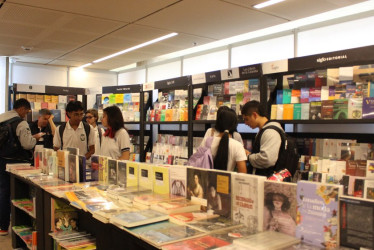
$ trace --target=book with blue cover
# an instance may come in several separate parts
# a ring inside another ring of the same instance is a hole
[[[121,213],[111,217],[110,222],[118,224],[127,227],[134,227],[138,226],[157,222],[161,221],[168,220],[168,215],[160,212],[148,209],[146,210],[140,210],[138,211]]]

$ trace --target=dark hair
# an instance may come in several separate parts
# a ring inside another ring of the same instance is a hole
[[[88,110],[87,110],[85,114],[87,115],[88,113],[91,114],[93,114],[91,115],[97,119],[98,119],[98,111],[95,109],[90,109]]]
[[[51,115],[52,114],[50,110],[48,109],[42,109],[39,111],[39,115],[42,116],[47,115]]]
[[[65,110],[67,111],[65,112],[83,111],[84,110],[82,102],[78,101],[70,101],[67,105]]]
[[[282,205],[281,210],[285,212],[288,211],[291,205],[291,204],[288,197],[285,195],[281,193],[276,193],[270,192],[272,193],[267,193],[265,197],[265,203],[264,203],[267,208],[271,211],[275,209],[273,202],[274,196],[278,196],[282,198],[283,202]]]
[[[122,128],[124,128],[124,121],[122,113],[118,106],[109,106],[103,110],[107,115],[108,124],[112,129],[114,133],[121,129]]]
[[[27,109],[31,109],[31,106],[29,101],[23,98],[19,98],[21,99],[16,100],[14,104],[13,109],[17,109],[23,107]]]
[[[214,161],[214,168],[217,169],[223,170],[227,170],[228,157],[229,149],[229,134],[231,134],[235,131],[237,127],[238,121],[236,114],[234,110],[230,109],[226,110],[224,109],[218,113],[217,116],[216,124],[215,128],[218,132],[222,133],[224,132],[223,136],[221,138]],[[226,133],[226,129],[229,133]]]
[[[243,106],[241,111],[242,115],[250,116],[254,112],[255,112],[261,116],[264,117],[266,117],[266,108],[263,104],[262,106],[258,101],[253,100],[248,102]]]

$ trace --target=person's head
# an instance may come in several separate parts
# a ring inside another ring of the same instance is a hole
[[[18,114],[21,118],[25,118],[27,115],[31,110],[31,106],[29,101],[23,98],[16,100],[14,104],[13,108]]]
[[[87,110],[85,114],[86,122],[95,127],[98,119],[98,111],[95,109],[91,109]]]
[[[114,131],[118,131],[119,129],[124,128],[124,121],[121,110],[120,110],[118,106],[109,106],[103,110],[103,114],[102,125],[105,127],[110,128]]]
[[[270,210],[277,210],[288,211],[291,205],[287,196],[281,193],[268,193],[265,198],[265,206]]]
[[[69,121],[71,125],[80,125],[78,124],[82,121],[84,114],[84,110],[82,102],[78,101],[71,101],[67,104],[66,109],[66,113],[70,120]]]
[[[211,197],[215,197],[216,195],[216,190],[215,186],[211,185],[209,189]]]
[[[267,120],[266,115],[266,109],[264,105],[262,105],[257,101],[252,100],[248,102],[243,106],[241,111],[243,118],[245,124],[253,129],[259,127],[261,122],[265,119]]]
[[[42,128],[46,127],[48,123],[49,118],[51,117],[51,113],[50,110],[46,109],[41,109],[39,112],[38,122],[38,126]]]
[[[200,177],[196,172],[194,175],[194,181],[197,186],[199,183]]]
[[[227,109],[223,109],[218,113],[217,111],[217,117],[215,129],[220,133],[223,133],[217,151],[216,155],[214,159],[214,169],[227,170],[229,142],[229,134],[231,134],[235,131],[237,127],[238,121],[235,111],[229,108]]]
[[[69,223],[72,228],[72,229],[76,229],[77,227],[77,220],[73,218],[71,218],[69,222]]]

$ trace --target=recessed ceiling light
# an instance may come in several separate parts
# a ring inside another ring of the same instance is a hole
[[[253,6],[254,8],[259,9],[275,4],[281,2],[285,0],[270,0]]]

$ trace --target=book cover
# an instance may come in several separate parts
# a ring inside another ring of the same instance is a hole
[[[294,104],[284,104],[283,107],[283,120],[293,120]]]
[[[321,118],[325,120],[329,120],[333,119],[334,109],[333,111],[334,105],[334,101],[332,100],[324,100],[320,103],[322,104],[321,111]]]
[[[309,120],[310,107],[310,103],[302,103],[301,106],[301,120]]]
[[[321,118],[321,102],[313,101],[314,102],[310,102],[309,119],[312,120],[320,120]]]
[[[176,200],[172,200],[163,202],[162,201],[154,204],[151,204],[150,208],[165,214],[171,214],[197,211],[200,209],[200,205],[196,204],[193,204],[190,200],[184,199],[180,199]]]
[[[307,75],[303,73],[297,73],[296,75],[295,73],[294,80],[294,84],[293,89],[299,89],[307,87]],[[313,84],[314,86],[314,83]]]
[[[69,154],[68,157],[68,164],[69,178],[69,182],[74,183],[79,183],[80,178],[79,177],[79,156],[77,155]]]
[[[127,227],[134,227],[138,226],[157,222],[161,221],[166,220],[168,219],[168,215],[161,213],[160,212],[148,209],[149,210],[142,210],[130,212],[121,213],[114,216],[110,218],[110,222],[118,224]]]
[[[283,118],[284,107],[283,106],[285,105],[281,104],[278,104],[277,107],[277,112],[276,119],[278,120],[282,120]]]
[[[129,230],[133,233],[140,236],[140,238],[156,246],[160,246],[183,240],[194,238],[203,235],[203,233],[196,230],[183,225],[178,225],[168,222],[161,222],[153,224],[142,226]]]
[[[108,184],[111,185],[116,185],[117,183],[117,173],[118,175],[117,168],[117,160],[112,159],[108,159]]]
[[[309,103],[309,88],[301,88],[300,93],[300,102],[303,103]]]
[[[292,89],[291,94],[291,102],[292,104],[299,103],[300,103],[301,91],[300,89],[296,90],[297,89]]]
[[[60,231],[65,231],[78,230],[78,213],[77,209],[74,208],[61,200],[53,199],[52,197],[51,202],[51,226],[50,230],[53,232]]]
[[[88,167],[86,163],[86,159],[85,156],[78,156],[79,164],[79,182],[86,182],[91,180],[91,171],[90,167]]]
[[[69,152],[64,150],[58,150],[57,153],[57,164],[58,174],[58,178],[65,181],[69,181],[68,161],[68,158]]]
[[[169,167],[157,166],[153,166],[152,171],[153,169],[153,189],[155,193],[160,194],[169,194],[169,184],[170,180],[169,175]]]
[[[339,81],[339,68],[328,68],[327,71],[327,86],[335,86]]]
[[[348,119],[362,119],[362,111],[363,99],[361,98],[349,98],[348,101]]]
[[[317,70],[315,76],[315,87],[319,87],[326,86],[327,84],[327,70]]]
[[[347,119],[348,117],[348,99],[335,99],[334,102],[334,115],[333,119]]]
[[[136,186],[138,186],[138,172],[139,164],[135,162],[127,161],[126,164],[127,168],[126,169],[127,187]]]
[[[127,162],[119,160],[117,163],[117,185],[121,187],[127,187],[126,169],[127,168],[126,163]]]
[[[340,245],[356,249],[373,249],[374,247],[374,201],[357,198],[352,197],[342,196],[339,201],[340,213]]]
[[[242,224],[234,221],[228,218],[226,218],[221,216],[214,218],[205,220],[201,220],[193,222],[186,224],[190,227],[203,232],[214,232],[219,231],[223,229],[235,228],[244,226]]]
[[[297,185],[293,183],[268,181],[265,181],[264,186],[264,194],[263,231],[275,231],[283,233],[291,236],[295,236],[297,213],[297,204],[296,197]]]
[[[374,117],[374,97],[365,97],[363,98],[362,113],[362,118],[365,119],[373,119]]]
[[[271,104],[271,115],[270,119],[272,120],[276,120],[277,114],[277,106],[278,106],[277,104],[273,104],[272,106]]]
[[[367,199],[374,200],[374,180],[372,179],[366,179],[364,182],[364,191],[363,198]]]
[[[146,164],[142,163],[139,163],[139,187],[141,187],[147,189],[153,190],[153,172],[152,170],[153,166],[151,165]]]
[[[291,89],[283,89],[283,104],[290,104],[291,102],[291,96],[292,94]]]
[[[329,100],[329,86],[325,86],[321,87],[321,101],[328,100]]]
[[[338,200],[342,193],[342,187],[337,185],[329,184],[324,184],[313,182],[299,181],[297,184],[297,205],[298,203],[297,220],[296,237],[307,243],[321,247],[333,248],[339,246],[339,207]]]
[[[188,199],[197,204],[199,204],[206,207],[207,205],[207,196],[208,176],[209,172],[205,170],[201,169],[191,168],[187,168],[187,199]]]
[[[283,90],[277,90],[276,103],[277,104],[283,104]]]
[[[108,157],[103,156],[99,156],[99,177],[98,181],[102,184],[108,184]]]
[[[234,240],[233,243],[239,246],[244,247],[249,250],[258,250],[279,249],[283,249],[291,246],[296,244],[300,242],[300,239],[281,233],[273,231],[266,231],[246,237]]]
[[[169,171],[170,175],[170,194],[178,196],[186,197],[187,195],[187,187],[186,189],[187,183],[187,167],[183,166],[175,166],[175,165],[170,167]]]
[[[97,155],[92,155],[91,158],[91,180],[94,181],[98,181],[99,179],[99,156]]]
[[[254,233],[263,230],[263,210],[264,206],[263,202],[264,198],[264,182],[266,178],[262,176],[258,176],[243,174],[232,174],[232,219],[237,222],[245,225],[248,229],[248,231]]]
[[[220,216],[216,214],[206,213],[208,212],[202,212],[198,210],[194,211],[196,212],[188,212],[169,214],[169,221],[177,224],[184,225],[188,223],[197,221],[201,220],[205,220],[218,217]]]
[[[300,103],[296,103],[295,105],[294,103],[293,112],[293,119],[296,120],[300,120],[301,118],[301,105]]]
[[[321,100],[321,89],[319,88],[310,88],[309,91],[309,101],[312,102],[320,102]]]

